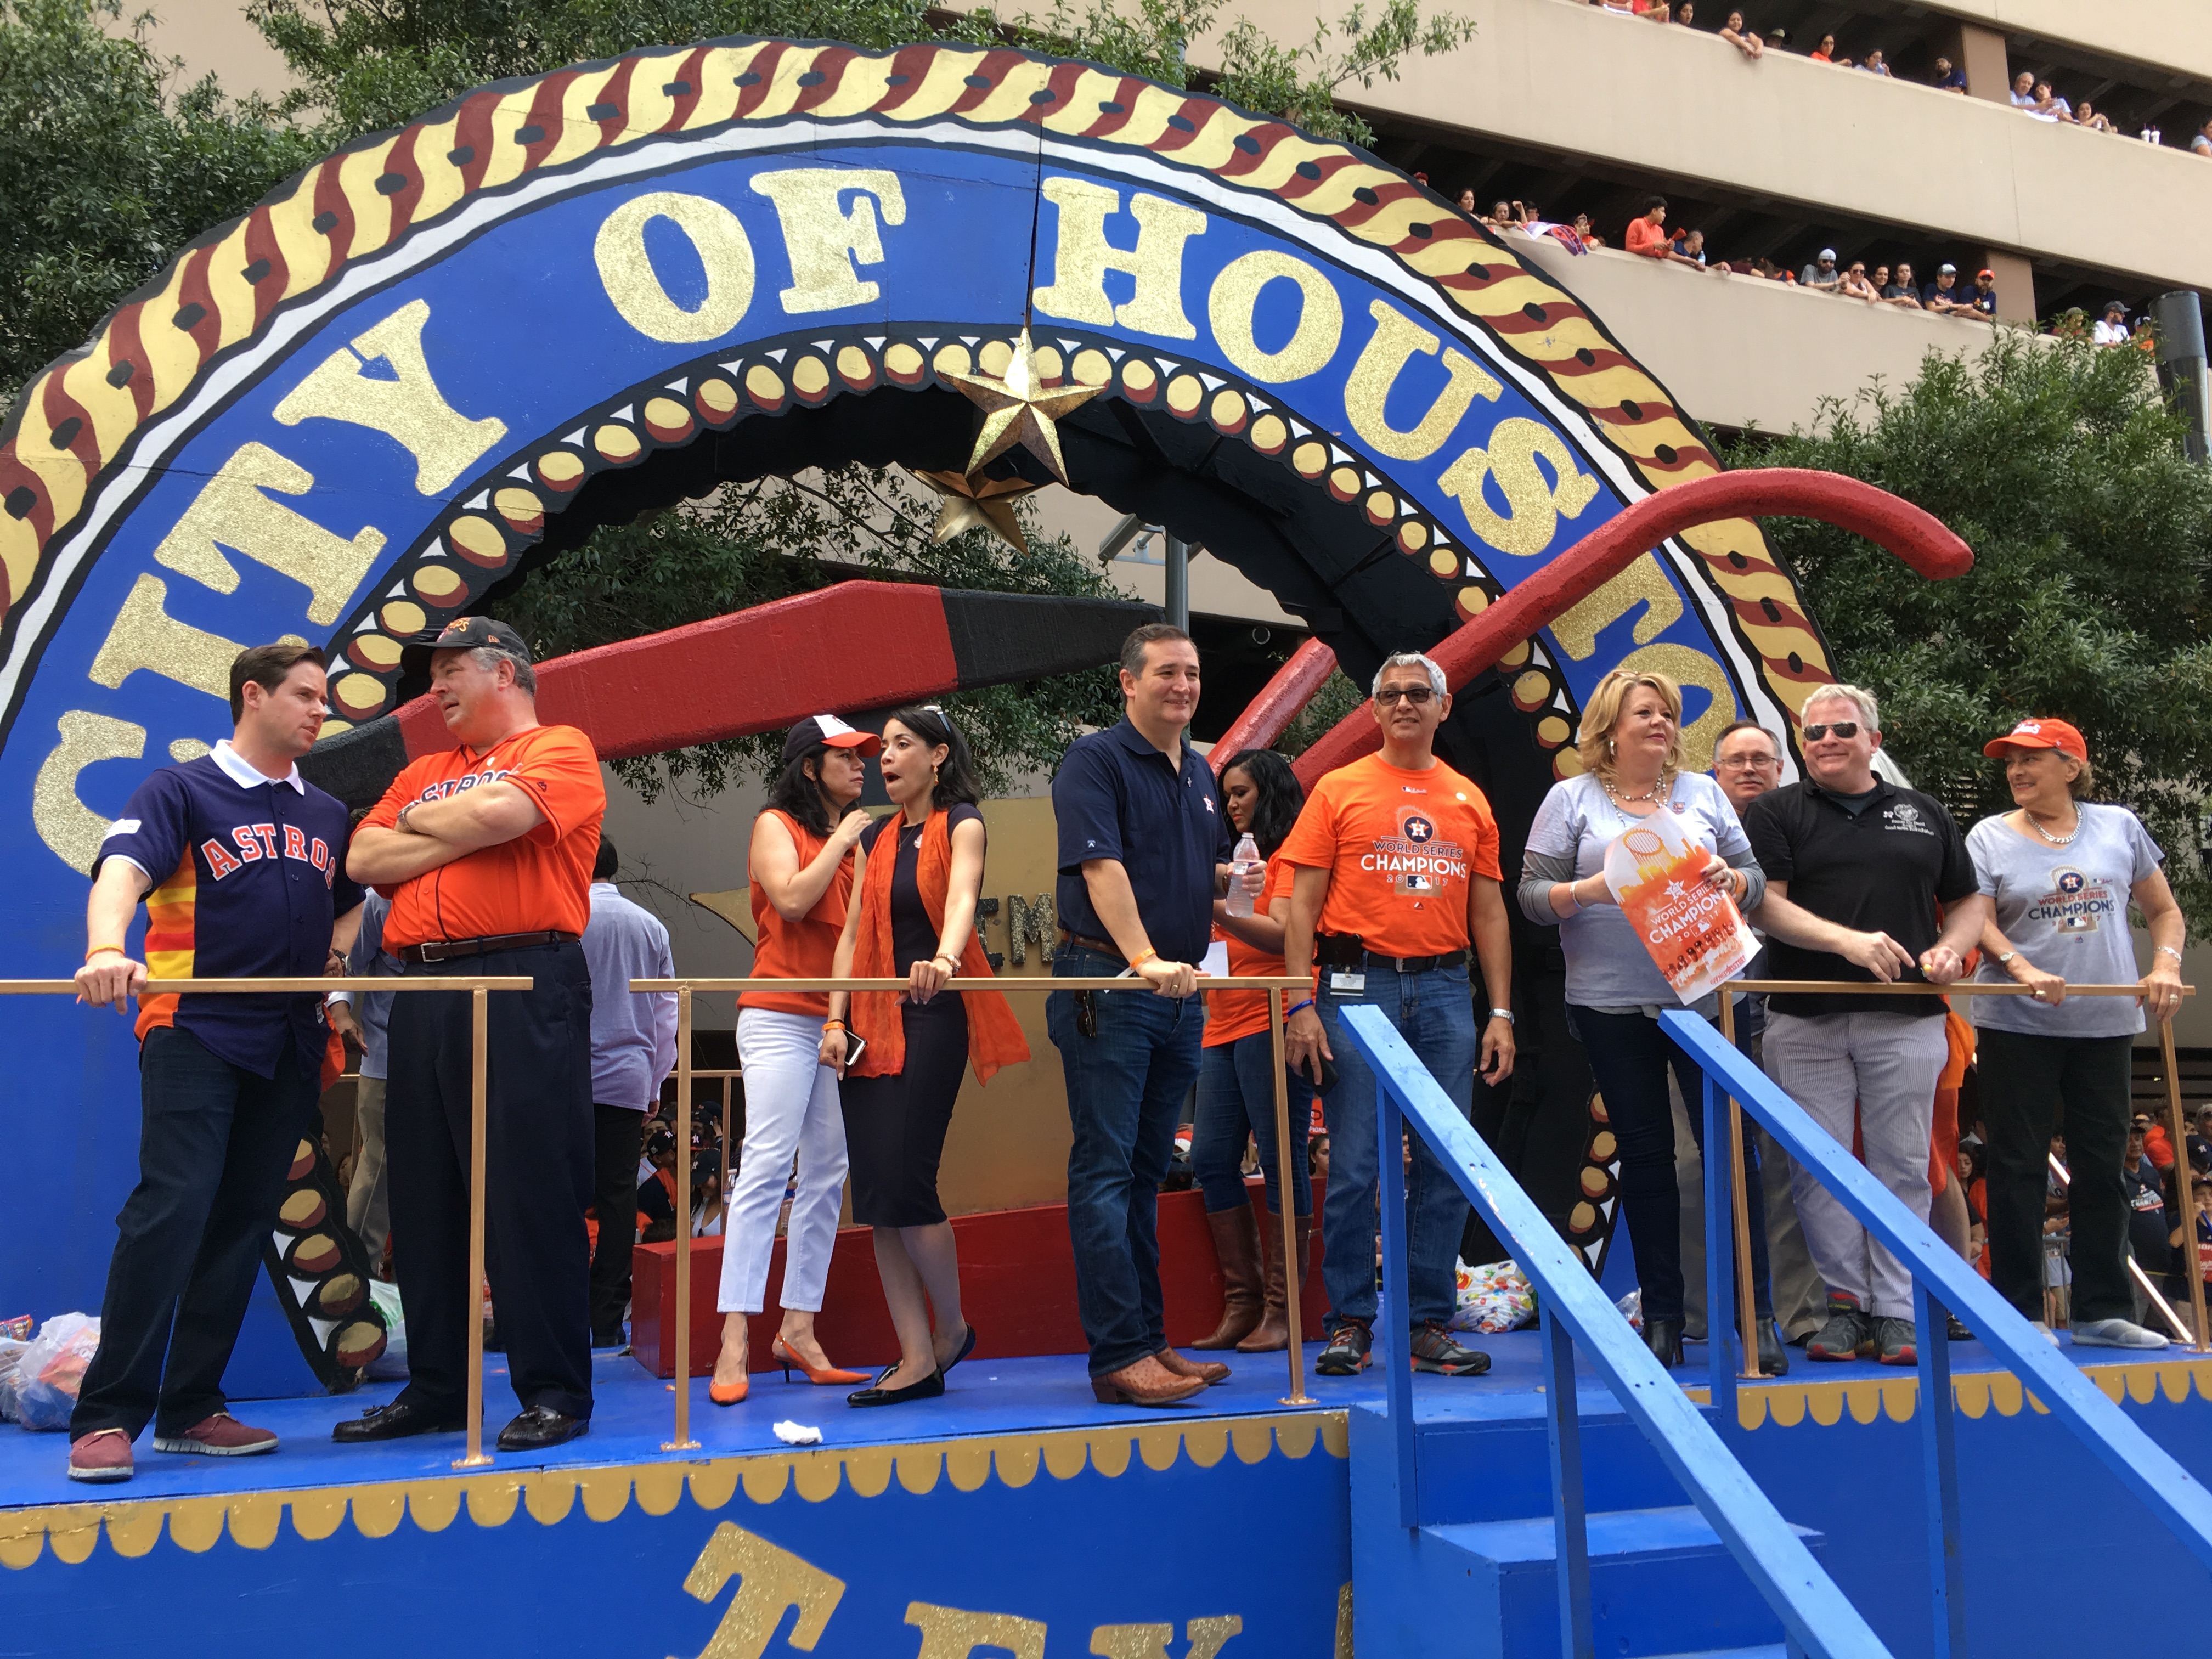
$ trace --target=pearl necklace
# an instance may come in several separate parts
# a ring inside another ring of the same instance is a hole
[[[2023,815],[2039,836],[2051,845],[2060,847],[2069,846],[2078,837],[2081,828],[2081,818],[2077,806],[2075,810],[2075,825],[2074,830],[2064,836],[2055,836],[2045,829],[2040,822],[2031,811],[2022,808]]]
[[[1642,794],[1625,795],[1618,793],[1611,783],[1601,776],[1599,780],[1601,787],[1617,810],[1623,802],[1639,802],[1657,805],[1661,787],[1671,781],[1663,771],[1661,777],[1650,788]]]

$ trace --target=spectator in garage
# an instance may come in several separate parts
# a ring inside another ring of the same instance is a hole
[[[1985,320],[1994,320],[1996,308],[1996,297],[1994,290],[1995,275],[1992,270],[1985,267],[1976,273],[1973,288],[1963,295],[1964,303],[1959,309],[1961,314],[1975,316]]]
[[[2035,78],[2032,71],[2022,70],[2014,78],[2008,100],[2012,106],[2018,109],[2031,109],[2035,102]]]
[[[1461,213],[1472,218],[1480,217],[1474,190],[1470,186],[1462,188],[1458,193],[1456,203],[1457,209]]]
[[[1668,206],[1664,198],[1654,196],[1645,200],[1639,217],[1631,222],[1626,229],[1626,244],[1627,252],[1661,259],[1668,258],[1672,250],[1663,228]]]
[[[1965,95],[1968,91],[1966,77],[1963,70],[1955,67],[1948,58],[1940,56],[1936,59],[1934,85],[1936,88]]]
[[[1924,309],[1940,315],[1948,315],[1972,309],[1967,293],[1956,287],[1957,267],[1947,262],[1939,266],[1935,282],[1926,289],[1922,297]]]
[[[1674,260],[1702,270],[1707,268],[1708,261],[1705,251],[1704,233],[1699,229],[1690,229],[1682,233],[1672,246],[1671,256]]]
[[[1679,0],[1674,9],[1672,20],[1676,24],[1686,27],[1695,27],[1694,0]]]
[[[2101,319],[2094,326],[2093,336],[2094,343],[2101,346],[2124,345],[2130,342],[2131,335],[2127,321],[2128,308],[2121,300],[2115,298],[2107,301]]]
[[[1826,64],[1833,64],[1837,43],[1833,34],[1825,34],[1820,39],[1817,46],[1808,56],[1810,61]]]
[[[1764,47],[1760,36],[1747,29],[1743,15],[1741,11],[1730,11],[1718,36],[1735,47],[1748,58],[1755,60],[1762,55]]]
[[[2027,112],[2039,118],[2057,122],[2071,123],[2073,117],[2071,107],[2068,101],[2057,94],[2051,82],[2039,80],[2033,88],[2034,100]]]
[[[1856,260],[1848,269],[1838,291],[1842,296],[1857,299],[1870,304],[1879,302],[1879,291],[1869,278],[1864,263]]]
[[[1915,272],[1910,262],[1900,261],[1897,265],[1893,282],[1881,288],[1881,297],[1884,302],[1901,310],[1918,310],[1923,308],[1920,296],[1915,283]]]
[[[1815,262],[1806,266],[1797,280],[1802,287],[1825,293],[1836,293],[1842,289],[1844,277],[1837,264],[1837,254],[1833,248],[1822,248]]]
[[[1885,77],[1892,77],[1893,72],[1886,61],[1882,49],[1875,48],[1869,52],[1863,62],[1857,65],[1861,70]]]
[[[2191,139],[2188,148],[2191,153],[2202,157],[2212,158],[2212,118],[2208,118],[2196,136]]]
[[[2126,808],[2091,803],[2092,770],[2081,732],[2063,720],[2027,719],[1984,750],[2003,764],[2016,810],[1982,820],[1967,840],[1979,891],[1990,906],[1980,927],[1981,983],[2023,983],[2030,996],[1973,998],[1983,1107],[1990,1155],[1989,1224],[1995,1287],[2032,1321],[2042,1311],[2033,1246],[2045,1212],[2045,1148],[2057,1132],[2071,1148],[2072,1330],[2075,1345],[2157,1349],[2166,1339],[2135,1323],[2137,1304],[2125,1269],[2131,1202],[2124,1168],[2142,1157],[2141,1142],[2130,1143],[2132,1045],[2150,1017],[2166,1021],[2181,1005],[2180,958],[2185,924],[2162,871],[2163,854]],[[2142,914],[2153,944],[2148,973],[2137,975],[2134,940],[2124,921],[2130,904]],[[2141,1000],[2068,997],[2069,984],[2140,984]]]
[[[1604,238],[1595,231],[1588,213],[1579,213],[1575,217],[1572,227],[1575,233],[1588,247],[1602,247],[1607,245]]]
[[[1771,49],[1787,53],[1789,48],[1789,37],[1786,28],[1777,26],[1765,32],[1764,43]]]
[[[2089,100],[2085,99],[2075,107],[2074,117],[2075,125],[2085,129],[2108,133],[2114,131],[2112,121],[2095,108]]]

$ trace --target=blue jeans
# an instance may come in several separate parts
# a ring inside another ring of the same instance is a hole
[[[1241,1165],[1247,1134],[1256,1141],[1269,1210],[1281,1214],[1275,1131],[1273,1044],[1269,1032],[1262,1031],[1202,1050],[1191,1160],[1208,1212],[1227,1211],[1249,1202]],[[1312,1206],[1307,1155],[1313,1085],[1294,1070],[1288,1079],[1294,1213],[1309,1216]]]
[[[1166,1346],[1156,1227],[1157,1190],[1168,1168],[1182,1102],[1199,1070],[1203,1019],[1198,999],[1172,1000],[1135,988],[1090,994],[1097,1035],[1086,1036],[1079,1028],[1076,992],[1054,992],[1047,999],[1048,1032],[1062,1057],[1073,1133],[1068,1170],[1068,1211],[1080,1316],[1090,1349],[1090,1372],[1094,1377],[1117,1370]],[[1067,945],[1055,953],[1054,976],[1095,977],[1119,974],[1121,960]]]
[[[1347,1319],[1372,1326],[1377,1304],[1374,1257],[1377,1196],[1376,1096],[1374,1075],[1341,1025],[1340,1009],[1362,1003],[1381,1008],[1464,1117],[1471,1116],[1474,1073],[1480,1042],[1465,967],[1401,975],[1386,968],[1367,969],[1364,993],[1339,993],[1329,989],[1330,970],[1323,969],[1316,1003],[1338,1077],[1337,1086],[1323,1098],[1330,1139],[1330,1172],[1323,1203],[1323,1281],[1330,1305],[1324,1327],[1331,1332]],[[1410,1168],[1406,1172],[1409,1315],[1413,1328],[1448,1321],[1455,1308],[1455,1257],[1469,1211],[1468,1202],[1422,1136],[1414,1133]],[[1391,1148],[1391,1179],[1397,1179],[1398,1152]]]

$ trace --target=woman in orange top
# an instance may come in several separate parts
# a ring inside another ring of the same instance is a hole
[[[1313,1085],[1294,1068],[1289,1075],[1297,1290],[1287,1281],[1281,1245],[1281,1206],[1273,1103],[1273,1054],[1264,991],[1209,993],[1191,1158],[1225,1285],[1221,1323],[1195,1348],[1274,1352],[1287,1346],[1287,1297],[1302,1291],[1307,1270],[1311,1202],[1305,1130],[1310,1118]],[[1281,975],[1293,867],[1274,856],[1304,806],[1304,795],[1285,757],[1269,750],[1247,750],[1231,759],[1219,775],[1223,800],[1235,830],[1251,836],[1267,860],[1266,884],[1251,916],[1231,916],[1221,899],[1214,902],[1215,935],[1225,939],[1231,976]],[[1247,1138],[1256,1140],[1265,1183],[1267,1214],[1256,1224],[1241,1170]]]
[[[778,1218],[795,1153],[799,1160],[781,1295],[784,1313],[771,1352],[821,1383],[863,1382],[866,1375],[832,1368],[814,1335],[838,1222],[848,1158],[836,1075],[817,1058],[829,1000],[827,993],[746,991],[738,999],[737,1042],[744,1088],[745,1134],[728,1200],[718,1308],[727,1316],[709,1393],[716,1405],[736,1404],[748,1392],[747,1316],[763,1310]],[[854,879],[852,849],[872,819],[855,806],[862,791],[866,758],[878,751],[878,738],[823,714],[794,726],[783,745],[784,769],[754,825],[749,856],[750,903],[757,933],[753,975],[759,979],[830,977]]]
[[[945,1372],[975,1349],[977,1334],[962,1316],[955,1236],[937,1194],[938,1170],[949,1122],[969,1062],[981,1085],[1003,1066],[1029,1060],[1029,1050],[1003,994],[993,992],[937,994],[951,977],[990,978],[992,970],[974,926],[987,840],[966,743],[939,708],[903,707],[885,720],[882,765],[884,789],[900,812],[873,825],[860,838],[859,900],[848,908],[834,962],[836,977],[905,978],[906,992],[834,993],[819,1058],[843,1079],[842,1105],[852,1163],[854,1219],[872,1228],[880,1276],[901,1347],[900,1362],[848,1399],[854,1407],[886,1406],[943,1395]],[[850,1032],[866,1045],[848,1068]]]

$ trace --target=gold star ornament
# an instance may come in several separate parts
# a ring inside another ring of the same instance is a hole
[[[1000,479],[967,476],[957,471],[913,471],[913,475],[945,500],[933,532],[933,543],[940,545],[970,529],[988,529],[1022,555],[1030,551],[1011,504],[1042,487],[1018,478]]]
[[[1023,328],[1002,377],[947,373],[944,375],[984,411],[983,423],[966,471],[970,476],[1018,444],[1038,459],[1061,483],[1068,481],[1056,430],[1056,422],[1107,389],[1104,385],[1066,385],[1048,391],[1039,386],[1030,331]]]

